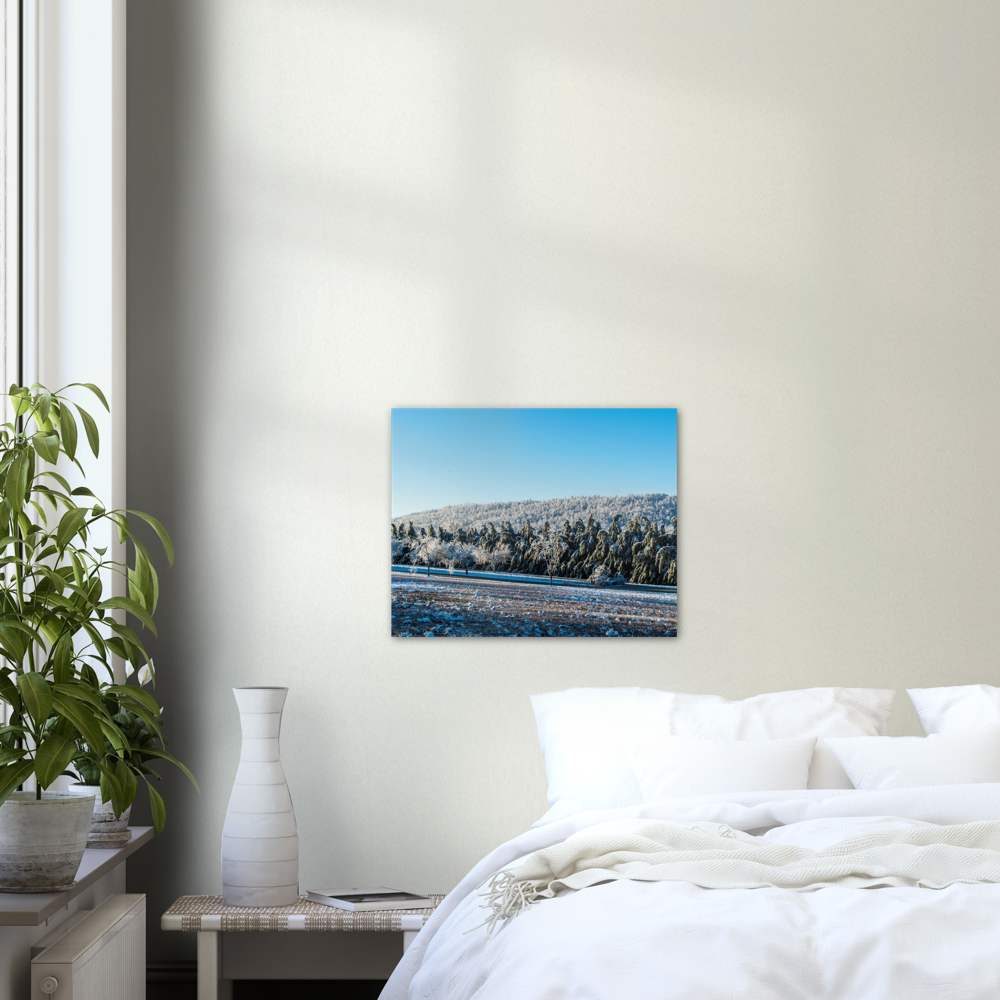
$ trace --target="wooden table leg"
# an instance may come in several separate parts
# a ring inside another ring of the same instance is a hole
[[[213,931],[199,931],[197,935],[197,1000],[232,1000],[232,980],[222,979],[222,933]]]

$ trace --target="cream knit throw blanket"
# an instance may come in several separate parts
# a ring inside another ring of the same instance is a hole
[[[485,907],[492,910],[486,921],[488,933],[538,899],[554,896],[559,888],[581,889],[611,880],[686,881],[705,888],[752,888],[777,887],[806,891],[833,885],[856,887],[911,887],[940,888],[956,883],[1000,883],[1000,821],[985,821],[962,825],[876,830],[856,835],[820,850],[775,844],[759,839],[737,839],[727,827],[720,835],[666,821],[648,821],[628,830],[592,828],[579,832],[559,844],[533,853],[515,868],[501,870],[488,881]]]

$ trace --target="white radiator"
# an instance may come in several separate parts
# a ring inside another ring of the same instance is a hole
[[[140,894],[114,894],[92,911],[85,911],[83,917],[75,913],[38,944],[44,947],[31,960],[31,1000],[145,1000],[145,919],[146,913],[145,896]]]

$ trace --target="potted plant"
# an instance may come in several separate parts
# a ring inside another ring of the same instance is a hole
[[[106,786],[102,789],[102,777],[100,762],[116,755],[116,749],[105,736],[104,745],[96,752],[86,745],[80,746],[80,752],[73,758],[72,765],[80,779],[76,786],[83,794],[90,793],[96,797],[86,848],[118,848],[128,843],[131,836],[128,826],[131,803],[117,816]],[[115,696],[105,692],[103,700],[106,708],[126,740],[124,753],[118,754],[135,773],[159,780],[159,775],[146,765],[156,758],[156,736],[150,729],[146,720],[125,708]],[[57,720],[50,718],[49,725],[54,724]]]
[[[135,799],[140,776],[147,785],[154,825],[159,833],[165,822],[164,800],[150,784],[146,760],[162,757],[191,773],[164,749],[158,702],[141,684],[154,682],[153,666],[135,629],[112,616],[115,611],[128,613],[155,635],[154,616],[159,580],[147,547],[132,532],[128,514],[141,518],[155,530],[170,564],[174,561],[170,536],[156,519],[140,511],[108,510],[85,485],[73,488],[55,466],[66,461],[85,473],[78,456],[78,415],[94,457],[99,454],[99,435],[93,416],[76,403],[37,384],[27,387],[11,386],[9,396],[15,420],[0,427],[0,667],[0,697],[9,707],[10,721],[0,728],[0,891],[50,891],[72,883],[89,831],[94,800],[89,796],[44,791],[79,757],[99,773],[101,795],[118,818]],[[108,557],[108,545],[99,545],[95,526],[112,524],[124,551],[123,562]],[[138,755],[119,716],[140,719],[152,738]],[[112,663],[112,657],[122,657],[135,683],[116,684]],[[110,594],[114,573],[127,578],[128,597]],[[90,390],[107,410],[105,395],[93,384],[72,384]],[[14,791],[32,774],[36,780],[35,792]],[[80,851],[65,852],[72,834]],[[42,846],[47,843],[54,847],[49,857]]]

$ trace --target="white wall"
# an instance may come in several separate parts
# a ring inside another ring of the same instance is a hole
[[[300,826],[303,885],[373,882],[444,892],[486,851],[544,811],[544,780],[527,694],[579,684],[633,684],[733,695],[833,683],[893,687],[1000,680],[995,612],[1000,569],[997,372],[1000,75],[990,41],[1000,34],[1000,8],[990,3],[559,3],[341,2],[337,0],[134,0],[129,6],[129,500],[167,521],[177,540],[178,564],[164,579],[158,669],[175,751],[196,769],[202,798],[169,777],[167,833],[130,864],[130,887],[150,892],[153,910],[180,894],[220,891],[219,839],[240,742],[232,685],[288,684],[282,750]],[[391,406],[676,405],[680,414],[681,633],[675,641],[390,640],[387,551]],[[169,934],[153,944],[153,956],[182,953]],[[913,728],[906,704],[896,730]]]

